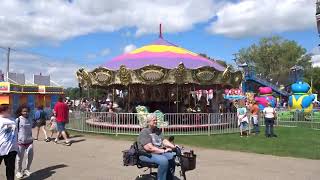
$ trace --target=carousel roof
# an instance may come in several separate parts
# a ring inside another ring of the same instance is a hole
[[[104,65],[107,69],[118,70],[121,65],[125,65],[129,69],[135,70],[149,65],[154,65],[169,69],[177,68],[180,63],[183,63],[187,69],[195,69],[207,66],[215,68],[218,71],[224,71],[225,67],[214,61],[201,56],[188,50],[182,48],[171,43],[161,37],[154,42],[150,44],[134,50],[128,53],[119,56],[107,61]]]

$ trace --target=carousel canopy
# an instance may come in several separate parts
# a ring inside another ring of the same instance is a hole
[[[208,66],[213,68],[218,71],[224,71],[226,68],[213,60],[208,59],[197,54],[177,46],[171,43],[160,37],[159,39],[154,42],[150,44],[137,49],[133,51],[119,56],[106,62],[104,66],[108,69],[117,70],[119,69],[121,65],[125,65],[129,69],[135,70],[150,65],[160,66],[164,68],[170,69],[177,68],[180,63],[184,64],[185,68],[190,69],[196,69],[202,67]]]
[[[142,84],[147,85],[174,84],[181,84],[206,85],[211,88],[215,86],[228,85],[236,88],[242,81],[242,71],[232,72],[230,67],[225,67],[213,60],[208,59],[197,54],[182,48],[171,43],[162,38],[161,29],[159,39],[152,43],[125,54],[119,56],[106,62],[102,67],[96,67],[93,71],[89,72],[82,68],[77,71],[77,76],[79,81],[79,85],[84,87],[97,86],[119,86],[138,85]]]

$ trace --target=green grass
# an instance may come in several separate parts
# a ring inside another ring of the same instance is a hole
[[[320,159],[320,131],[315,130],[307,128],[295,128],[277,127],[275,131],[279,138],[266,138],[262,133],[257,136],[244,137],[240,138],[238,134],[230,134],[210,136],[177,137],[176,138],[178,143],[200,147],[213,148],[211,149],[231,150],[236,151],[257,153],[262,154],[266,154],[280,156],[286,156],[306,158],[313,159]],[[264,129],[261,129],[263,133]]]
[[[248,152],[262,154],[266,154],[278,156],[286,156],[303,158],[314,159],[320,159],[320,131],[308,128],[304,128],[276,127],[275,132],[278,136],[278,138],[266,138],[264,135],[264,129],[262,126],[261,130],[261,134],[257,136],[252,135],[248,137],[244,137],[240,138],[238,133],[234,134],[215,135],[207,136],[176,136],[175,140],[177,144],[182,144],[185,146],[203,147],[205,148],[227,150],[235,151]],[[107,137],[118,140],[126,140],[135,141],[137,136],[111,135],[104,135]]]

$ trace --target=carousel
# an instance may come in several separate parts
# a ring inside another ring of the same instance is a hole
[[[131,110],[140,105],[148,107],[150,111],[160,110],[165,113],[172,112],[177,113],[184,112],[189,108],[194,108],[201,103],[201,99],[195,95],[195,92],[202,90],[213,92],[213,97],[215,102],[223,100],[224,89],[239,87],[243,77],[241,71],[232,72],[230,67],[226,67],[220,64],[215,60],[206,58],[169,42],[162,37],[161,28],[159,38],[152,43],[107,61],[103,66],[98,67],[91,71],[88,71],[82,68],[76,72],[79,84],[82,88],[101,88],[113,94],[113,100],[115,101],[117,97],[115,91],[122,91],[122,99],[125,112],[132,112]],[[202,112],[207,111],[203,107]]]

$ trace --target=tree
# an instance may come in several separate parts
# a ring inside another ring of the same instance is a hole
[[[238,51],[236,62],[240,64],[246,63],[250,66],[254,67],[255,71],[268,79],[273,79],[274,82],[278,82],[287,85],[289,81],[290,68],[296,65],[301,65],[307,71],[311,69],[311,56],[307,54],[305,49],[299,45],[294,41],[286,40],[278,36],[272,36],[274,37],[260,39],[259,44],[254,44],[247,48],[243,48]]]
[[[217,60],[206,55],[207,54],[201,53],[199,55],[208,59],[212,61],[216,62],[225,67],[226,67],[230,66],[233,71],[235,69],[232,64],[227,64],[225,61],[221,60]]]
[[[98,88],[90,88],[89,91],[90,98],[95,98],[99,99],[105,97],[106,97],[107,93],[104,89]],[[65,95],[66,97],[70,97],[72,99],[80,99],[80,90],[77,86],[76,88],[68,88],[64,90]],[[82,92],[82,96],[83,98],[87,98],[88,96],[88,91],[87,89],[83,89]]]
[[[318,93],[319,95],[320,91],[320,67],[315,67],[310,69],[306,72],[305,77],[305,81],[309,83],[310,85],[312,79],[313,93]]]

